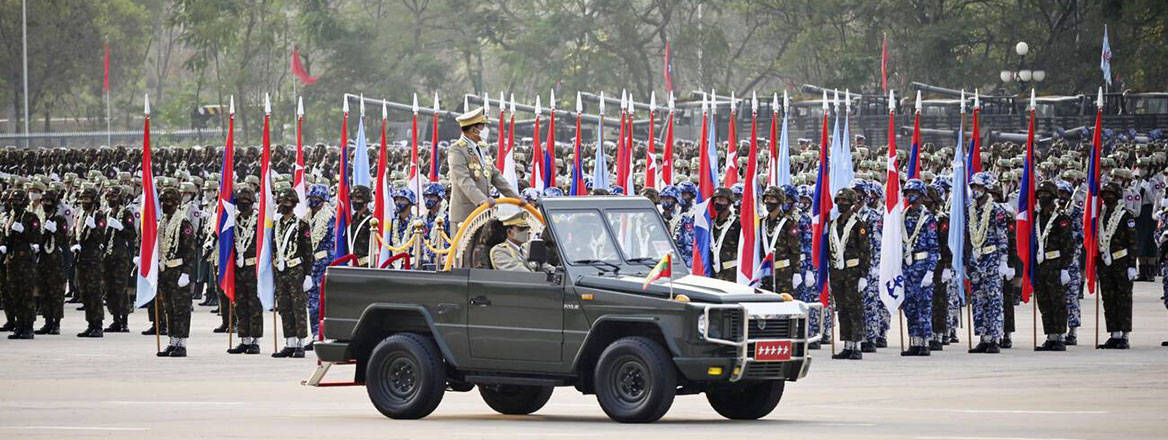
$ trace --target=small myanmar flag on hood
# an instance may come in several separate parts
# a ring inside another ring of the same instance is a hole
[[[666,254],[647,275],[641,289],[646,290],[648,286],[657,280],[666,277],[671,277],[671,271],[672,261],[671,254]]]

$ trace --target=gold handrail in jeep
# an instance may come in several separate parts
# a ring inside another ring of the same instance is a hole
[[[447,272],[453,268],[454,260],[462,255],[458,250],[464,248],[463,240],[471,238],[466,236],[467,231],[474,225],[480,226],[485,221],[478,218],[488,212],[491,208],[490,203],[482,203],[473,211],[469,214],[465,220],[461,223],[457,232],[450,244],[451,248],[456,250],[449,253],[442,270]],[[546,222],[542,215],[533,205],[524,203],[520,199],[507,197],[495,199],[495,205],[506,204],[518,206],[525,209],[528,213],[542,224],[546,226]]]

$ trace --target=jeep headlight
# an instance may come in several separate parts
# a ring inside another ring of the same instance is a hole
[[[706,315],[703,314],[698,316],[697,323],[697,328],[699,335],[706,335],[707,324],[708,324]]]
[[[722,339],[722,334],[721,329],[723,325],[720,321],[719,317],[715,315],[709,318],[704,314],[698,316],[697,327],[699,335],[713,339]]]

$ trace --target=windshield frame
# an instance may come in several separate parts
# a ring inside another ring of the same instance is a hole
[[[619,260],[604,260],[620,266],[619,275],[645,276],[659,260],[651,262],[629,262],[629,257],[620,243],[609,219],[609,213],[645,212],[650,211],[656,215],[649,216],[656,219],[660,228],[666,233],[674,259],[672,266],[673,278],[678,278],[690,274],[689,268],[685,263],[674,239],[669,233],[669,229],[658,209],[646,199],[641,198],[646,203],[633,205],[621,203],[610,207],[599,206],[557,207],[553,208],[541,207],[547,222],[547,228],[555,239],[561,262],[567,271],[574,277],[580,275],[597,275],[602,272],[611,273],[608,267],[598,267],[588,264],[570,262],[570,256],[565,254],[564,235],[554,217],[557,213],[592,212],[599,216],[604,227],[604,231],[615,250]]]

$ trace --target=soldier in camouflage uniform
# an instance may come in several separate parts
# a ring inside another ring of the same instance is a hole
[[[156,355],[160,357],[186,357],[186,343],[189,333],[192,304],[192,295],[190,287],[191,275],[195,266],[195,239],[194,228],[184,210],[179,209],[180,197],[176,187],[167,187],[158,195],[163,214],[158,232],[159,236],[158,290],[160,299],[166,303],[169,343],[165,349]]]
[[[257,216],[254,210],[255,192],[246,186],[236,190],[235,197],[237,212],[235,233],[236,265],[234,280],[234,311],[240,343],[226,351],[231,354],[260,354],[259,341],[263,333],[263,312],[257,290],[256,256],[257,252],[255,239]],[[221,265],[229,262],[220,262]]]
[[[857,194],[856,214],[863,221],[867,223],[869,242],[869,252],[872,258],[866,278],[866,286],[863,290],[862,302],[864,309],[864,318],[865,340],[861,345],[862,352],[873,353],[878,348],[887,347],[886,335],[890,325],[890,315],[879,296],[879,275],[881,236],[883,225],[883,214],[871,204],[882,203],[883,198],[876,197],[868,181],[856,181],[853,187]]]
[[[658,198],[660,210],[668,228],[670,235],[676,243],[683,260],[688,266],[692,259],[693,233],[693,215],[687,215],[680,207],[680,189],[673,185],[666,185],[661,191]]]
[[[677,200],[678,212],[674,214],[677,219],[675,223],[671,223],[674,239],[678,243],[682,258],[688,266],[692,267],[694,236],[694,224],[693,201],[697,194],[697,186],[687,180],[677,184]]]
[[[410,241],[413,236],[413,225],[416,218],[413,214],[416,198],[413,190],[406,188],[400,188],[392,191],[392,197],[394,214],[390,220],[390,224],[385,226],[389,232],[389,239],[386,244],[394,248],[401,248]],[[410,254],[412,259],[414,244],[410,247],[401,251]],[[392,267],[401,268],[401,260],[397,260]]]
[[[821,300],[820,294],[817,290],[815,269],[812,257],[812,225],[810,215],[812,192],[810,187],[805,184],[798,187],[785,187],[787,196],[798,201],[796,206],[801,249],[800,263],[803,270],[803,284],[799,289],[798,299],[805,302],[817,302]],[[833,307],[829,298],[829,304],[824,304],[824,312],[820,314],[813,314],[809,320],[809,329],[812,334],[820,334],[820,320],[824,324],[822,344],[830,344],[832,340],[833,326]],[[812,343],[810,347],[819,347]]]
[[[445,188],[437,182],[427,184],[423,192],[423,203],[426,211],[423,217],[425,224],[425,241],[436,247],[441,244],[448,247],[452,245],[443,241],[442,234],[451,237],[449,221],[449,216],[442,202],[446,195]],[[421,267],[426,270],[433,270],[440,269],[439,263],[443,260],[438,255],[426,248],[423,253],[423,259]]]
[[[275,271],[275,291],[283,332],[286,338],[286,347],[282,350],[271,355],[275,358],[304,358],[304,342],[308,330],[306,304],[306,292],[315,286],[311,274],[313,257],[312,252],[311,231],[308,223],[294,216],[293,211],[298,202],[298,196],[293,189],[287,188],[280,191],[277,199],[279,216],[274,227],[273,238],[275,246],[275,260],[273,264]]]
[[[134,213],[125,203],[125,197],[129,196],[129,187],[113,186],[106,193],[108,209],[106,234],[108,238],[104,258],[104,275],[106,304],[112,319],[111,325],[103,330],[107,332],[128,332],[129,297],[127,291],[129,276],[134,267],[133,259],[137,243],[137,230]]]
[[[5,234],[3,242],[0,246],[0,254],[4,255],[8,294],[5,300],[5,310],[10,309],[14,323],[13,333],[7,339],[34,339],[33,329],[36,313],[34,292],[37,282],[36,259],[40,249],[41,223],[36,214],[27,209],[28,199],[27,194],[17,191],[13,196],[13,208],[8,219],[3,226]]]
[[[1136,244],[1135,235],[1136,222],[1128,210],[1124,209],[1119,202],[1124,190],[1118,184],[1111,182],[1104,186],[1100,192],[1105,205],[1100,213],[1102,221],[1099,232],[1099,261],[1098,270],[1107,331],[1111,334],[1109,340],[1097,347],[1108,349],[1127,349],[1131,346],[1127,340],[1132,328],[1132,281],[1136,278],[1135,255]]]
[[[37,270],[41,295],[41,313],[45,321],[44,325],[34,333],[56,335],[60,333],[60,321],[63,316],[65,279],[63,255],[67,247],[68,239],[67,219],[61,213],[59,201],[61,190],[47,191],[42,200],[42,205],[46,213],[46,218],[42,224],[42,237],[41,250]]]
[[[711,202],[716,216],[712,219],[711,232],[712,275],[715,278],[731,282],[737,282],[737,257],[738,240],[740,233],[740,225],[732,207],[734,197],[731,190],[723,187],[718,189],[714,192]]]
[[[81,295],[88,324],[87,330],[77,335],[79,337],[95,337],[99,338],[103,336],[102,322],[104,318],[104,312],[102,308],[102,300],[104,293],[102,259],[106,242],[106,216],[97,207],[97,192],[91,185],[82,189],[80,196],[82,209],[77,211],[70,239],[72,244],[71,249],[76,256],[77,291]]]
[[[1077,345],[1077,328],[1081,326],[1081,311],[1079,294],[1081,294],[1083,283],[1083,270],[1081,262],[1084,247],[1077,244],[1083,242],[1085,235],[1083,224],[1083,205],[1075,200],[1073,187],[1068,181],[1060,180],[1056,183],[1059,194],[1059,202],[1071,222],[1072,230],[1073,253],[1068,271],[1071,280],[1065,291],[1067,314],[1067,332],[1063,341],[1068,346]]]
[[[1002,280],[1009,270],[1005,260],[1008,250],[1007,226],[1012,220],[1008,212],[993,200],[990,194],[997,186],[997,180],[988,172],[978,172],[971,177],[971,190],[973,197],[968,212],[968,252],[967,269],[972,287],[973,326],[976,334],[982,338],[979,344],[969,351],[973,353],[999,353],[1003,329]]]
[[[931,315],[932,335],[928,343],[928,350],[933,351],[941,351],[948,342],[946,337],[948,332],[948,284],[953,283],[952,278],[953,272],[951,268],[952,258],[952,253],[948,245],[949,225],[949,213],[941,209],[945,193],[944,186],[935,182],[926,189],[926,207],[931,211],[936,213],[937,233],[939,256],[936,267],[933,272],[934,276],[931,292],[932,297],[931,302],[932,311]]]
[[[800,235],[798,228],[798,221],[792,214],[792,202],[785,199],[785,193],[778,186],[769,186],[763,191],[762,200],[767,213],[761,222],[762,255],[773,254],[773,267],[772,274],[762,278],[761,287],[780,293],[786,293],[794,296],[798,293],[795,288],[803,284],[802,276]]]
[[[375,240],[371,233],[375,228],[373,224],[374,219],[368,207],[371,197],[369,188],[363,185],[355,185],[350,196],[350,202],[352,211],[348,234],[349,243],[349,251],[357,257],[357,267],[372,267],[374,260],[370,254]]]
[[[1000,349],[1012,349],[1012,333],[1016,332],[1015,308],[1021,304],[1022,276],[1023,268],[1021,259],[1017,252],[1017,234],[1015,221],[1007,221],[1007,251],[1006,260],[1007,268],[1003,275],[1002,289],[1003,295],[1003,335],[999,343]],[[1001,208],[1011,215],[1016,214],[1016,202],[1018,193],[1016,190],[1011,198],[1015,203],[1008,203],[1001,191],[993,191],[994,200]]]
[[[906,182],[903,193],[909,205],[904,212],[904,263],[903,267],[905,296],[903,306],[904,313],[908,323],[908,332],[910,336],[910,349],[902,352],[902,356],[929,356],[929,348],[926,342],[933,336],[932,321],[932,297],[935,269],[940,255],[939,248],[936,221],[924,204],[924,199],[927,191],[924,182],[918,179],[911,179]]]
[[[319,312],[320,290],[325,270],[335,257],[333,253],[333,236],[335,220],[335,214],[331,206],[326,202],[329,197],[327,186],[322,184],[312,184],[309,189],[307,197],[310,210],[309,223],[311,229],[310,242],[310,247],[313,251],[312,276],[314,284],[312,289],[308,290],[307,298],[308,318],[313,335],[319,335],[320,316]],[[310,351],[313,347],[311,342],[305,348]]]
[[[1048,180],[1039,184],[1035,191],[1038,203],[1035,215],[1035,236],[1037,237],[1036,268],[1034,284],[1036,300],[1042,316],[1043,329],[1047,339],[1043,345],[1036,347],[1036,351],[1066,351],[1064,336],[1067,325],[1066,290],[1071,281],[1068,269],[1074,256],[1075,243],[1073,238],[1071,221],[1057,204],[1057,185],[1052,181]]]
[[[839,311],[840,329],[840,339],[844,341],[844,348],[840,353],[833,355],[833,359],[846,359],[859,360],[863,357],[859,346],[864,332],[861,293],[866,286],[871,254],[868,225],[853,212],[857,199],[855,191],[850,188],[844,188],[835,196],[835,203],[840,215],[828,225],[829,244],[830,291],[835,304]]]

